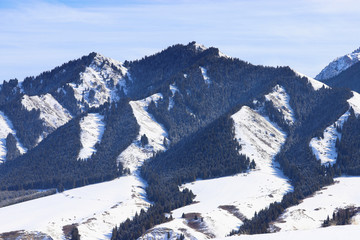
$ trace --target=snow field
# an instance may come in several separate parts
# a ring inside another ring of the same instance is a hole
[[[324,131],[324,138],[320,139],[316,138],[311,139],[310,144],[310,148],[311,146],[313,152],[317,159],[321,161],[322,164],[329,164],[333,165],[336,161],[338,153],[335,146],[337,137],[341,141],[341,133],[337,132],[336,126],[342,127],[350,115],[350,111],[345,112],[335,123],[327,127]],[[360,114],[360,94],[353,91],[353,97],[347,100],[349,104],[353,109],[355,114],[358,115]]]
[[[70,190],[57,194],[2,208],[0,208],[0,216],[7,216],[0,218],[0,232],[6,232],[18,230],[34,231],[32,230],[40,231],[49,235],[55,240],[59,239],[63,239],[62,227],[70,224],[79,224],[79,231],[83,239],[109,239],[114,226],[125,220],[149,205],[145,198],[144,183],[140,182],[133,176],[125,176],[112,181],[100,183]]]
[[[292,125],[295,121],[293,109],[291,107],[289,103],[290,99],[289,95],[288,95],[283,87],[279,85],[277,85],[273,88],[273,92],[269,93],[270,94],[265,95],[265,99],[272,102],[275,108],[276,108],[281,111],[282,115],[283,115],[286,122],[290,125]]]
[[[151,101],[156,102],[163,98],[161,94],[156,94],[142,100],[129,102],[140,127],[139,137],[119,156],[119,161],[123,161],[124,167],[128,167],[131,171],[131,175],[121,177],[112,181],[87,186],[66,191],[62,193],[14,205],[0,209],[0,216],[10,216],[7,218],[0,218],[0,232],[6,232],[20,230],[24,230],[30,232],[35,230],[48,234],[54,239],[64,239],[62,228],[67,225],[77,224],[82,239],[96,240],[105,239],[110,239],[113,227],[130,218],[142,209],[147,209],[150,205],[146,198],[146,193],[145,191],[146,183],[139,177],[137,169],[142,163],[156,151],[167,150],[163,144],[163,140],[167,135],[165,129],[159,124],[155,120],[146,110]],[[80,154],[84,157],[92,153],[94,144],[100,140],[104,129],[103,118],[100,114],[91,113],[83,118],[80,124],[82,130],[81,137],[84,148]],[[149,142],[147,146],[142,147],[140,143],[140,138],[143,134],[147,135]]]
[[[360,52],[358,48],[357,50],[349,54],[337,58],[328,64],[316,77],[316,79],[323,80],[331,78],[339,74],[347,69],[356,63],[360,61]]]
[[[176,92],[179,92],[179,89],[176,87],[175,82],[174,84],[170,84],[169,87],[172,93],[172,95],[173,96],[169,97],[169,102],[168,111],[169,111],[173,108],[175,103],[173,97],[174,97]]]
[[[115,224],[119,224],[127,219],[132,217],[142,209],[146,209],[151,205],[146,199],[146,194],[145,190],[146,184],[139,174],[138,168],[142,165],[145,160],[152,156],[153,153],[157,151],[164,151],[167,149],[163,145],[163,140],[167,137],[167,133],[163,127],[154,119],[152,115],[147,112],[148,105],[153,101],[156,103],[164,97],[160,94],[155,94],[142,100],[134,101],[130,102],[134,115],[140,127],[139,135],[133,143],[119,155],[118,160],[122,162],[124,168],[128,168],[131,172],[132,175],[125,177],[131,179],[130,185],[125,186],[119,185],[119,188],[130,189],[131,194],[131,198],[124,201],[119,205],[109,208],[104,212],[95,216],[95,219],[89,219],[83,224],[79,225],[79,233],[86,239],[109,239],[111,236],[111,231]],[[141,136],[145,134],[147,136],[149,143],[143,147],[140,142]]]
[[[124,168],[129,168],[132,173],[147,159],[152,156],[154,152],[161,151],[165,151],[167,147],[163,145],[164,139],[167,139],[167,133],[163,126],[156,122],[153,116],[147,112],[148,106],[152,100],[156,103],[163,98],[162,94],[155,94],[151,96],[142,100],[134,101],[130,101],[131,106],[135,117],[137,121],[140,126],[140,130],[136,140],[126,149],[119,155],[118,160],[123,163]],[[149,143],[146,146],[142,147],[140,141],[142,135],[146,134]]]
[[[348,111],[342,115],[335,123],[335,127],[334,124],[331,125],[327,127],[324,131],[324,138],[312,138],[310,142],[310,148],[311,146],[313,152],[317,159],[321,161],[322,164],[330,164],[332,165],[336,163],[337,156],[338,154],[335,147],[336,143],[336,139],[341,139],[341,135],[342,134],[337,131],[336,127],[337,126],[342,127],[344,123],[347,119],[351,113]]]
[[[347,100],[347,101],[352,108],[353,108],[354,112],[357,116],[360,115],[360,94],[354,91],[352,91],[353,95],[354,96]]]
[[[308,81],[312,86],[315,91],[316,91],[322,88],[322,87],[329,88],[330,88],[329,86],[313,78],[307,76],[294,70],[293,70],[295,73],[296,74],[300,77],[304,77],[308,79]]]
[[[210,85],[212,81],[210,79],[207,74],[207,69],[206,69],[203,67],[199,67],[201,71],[204,81],[207,85]]]
[[[131,79],[127,69],[123,67],[121,62],[105,57],[97,53],[92,63],[86,68],[84,72],[80,73],[81,84],[70,83],[70,85],[74,90],[74,95],[77,100],[79,105],[81,109],[84,109],[84,105],[81,100],[83,100],[91,107],[98,107],[108,101],[116,101],[119,97],[115,86],[118,85],[123,88],[125,94],[127,93],[125,76],[127,75]]]
[[[90,158],[93,153],[96,153],[95,144],[100,142],[102,138],[102,136],[105,130],[105,123],[103,122],[104,116],[97,113],[90,113],[81,119],[80,124],[81,131],[80,136],[82,147],[79,153],[78,159],[86,159]]]
[[[4,113],[0,111],[0,163],[2,163],[6,161],[6,156],[7,152],[6,145],[6,137],[7,137],[9,133],[13,135],[17,141],[17,147],[22,155],[23,154],[28,150],[22,146],[19,141],[16,137],[16,133],[10,120],[6,117]]]
[[[351,239],[357,239],[360,234],[360,229],[358,226],[348,225],[346,226],[332,226],[330,227],[311,230],[305,230],[282,232],[265,234],[255,235],[248,235],[234,236],[225,238],[221,238],[221,240],[289,240],[289,239],[293,240],[316,239],[336,240]]]
[[[317,192],[311,197],[305,199],[298,205],[288,208],[273,225],[280,228],[280,231],[307,230],[319,228],[323,222],[328,216],[332,217],[333,212],[338,208],[343,208],[353,206],[360,206],[360,193],[358,190],[360,186],[360,177],[340,177],[335,179],[335,184],[328,186]],[[359,224],[359,218],[357,218],[357,224]],[[360,229],[358,225],[358,229]]]
[[[38,143],[42,141],[46,136],[56,129],[65,124],[73,118],[69,111],[62,106],[51,94],[46,94],[39,96],[32,96],[24,95],[21,101],[22,105],[29,111],[35,109],[40,111],[40,118],[44,123],[47,128],[39,137]]]
[[[285,140],[285,134],[280,131],[277,126],[271,123],[268,119],[246,106],[244,106],[236,113],[232,117],[234,121],[235,132],[235,136],[242,148],[239,153],[245,154],[255,161],[257,165],[256,170],[232,176],[206,180],[198,180],[194,182],[186,184],[180,187],[181,189],[186,188],[191,189],[196,196],[193,204],[177,209],[172,212],[174,219],[170,222],[159,225],[150,230],[142,239],[163,239],[167,236],[167,232],[171,232],[172,236],[183,234],[190,239],[207,239],[217,237],[223,237],[229,234],[231,230],[237,229],[242,224],[245,217],[251,219],[255,213],[276,201],[281,201],[283,195],[292,190],[291,186],[280,170],[276,168],[272,161],[274,156],[277,154]],[[181,217],[183,213],[187,214],[192,213],[197,213],[199,217],[203,218],[200,229],[193,228]]]

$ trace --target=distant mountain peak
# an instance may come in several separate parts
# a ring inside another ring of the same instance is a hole
[[[352,54],[356,53],[360,53],[360,46],[359,48],[353,51]]]
[[[192,41],[194,42],[189,43],[189,45],[194,47],[195,49],[196,50],[200,52],[207,50],[208,48],[201,44],[196,42],[197,41]]]
[[[315,79],[320,80],[325,80],[333,77],[339,74],[350,67],[356,63],[360,61],[360,48],[358,48],[351,53],[337,58],[328,64],[315,78]]]

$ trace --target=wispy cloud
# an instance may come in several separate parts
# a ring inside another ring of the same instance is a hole
[[[271,1],[263,0],[256,1],[244,0],[238,1],[232,0],[218,1],[206,0],[192,1],[184,0],[180,1],[158,0],[119,1],[115,4],[111,1],[18,1],[12,4],[0,4],[0,80],[16,77],[20,79],[29,75],[37,75],[42,71],[50,69],[69,60],[80,57],[92,51],[96,51],[119,60],[134,59],[151,54],[175,43],[185,43],[195,40],[208,46],[215,46],[227,54],[256,64],[271,65],[289,65],[299,71],[313,76],[333,58],[351,51],[359,46],[360,34],[358,30],[360,3],[353,0],[296,0],[292,1],[280,0]]]

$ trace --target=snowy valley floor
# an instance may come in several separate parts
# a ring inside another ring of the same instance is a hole
[[[144,184],[136,177],[132,175],[118,178],[112,181],[90,185],[83,187],[66,191],[50,196],[6,207],[0,209],[0,233],[20,230],[33,231],[39,231],[47,234],[54,239],[63,239],[63,226],[74,224],[78,224],[79,231],[83,239],[110,239],[112,228],[129,217],[133,216],[143,208],[147,208],[149,205],[145,198]]]

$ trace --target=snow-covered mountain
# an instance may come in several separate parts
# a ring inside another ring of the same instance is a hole
[[[358,137],[360,105],[359,94],[309,78],[287,67],[277,68],[258,66],[222,54],[219,50],[192,42],[186,45],[174,45],[159,53],[134,61],[119,62],[97,53],[93,53],[21,82],[12,79],[0,86],[0,202],[5,197],[10,206],[0,208],[0,220],[0,236],[34,236],[64,240],[76,226],[83,239],[198,239],[223,238],[228,234],[269,232],[320,227],[325,215],[350,205],[357,207],[358,195],[346,195],[352,181],[356,186],[360,169]],[[45,192],[56,187],[58,194],[20,203],[30,198],[24,189]],[[326,198],[327,204],[323,209],[317,209]],[[351,178],[340,177],[343,173],[355,176]],[[356,215],[351,221],[358,222]],[[340,198],[343,204],[335,203]]]
[[[360,61],[360,48],[351,53],[337,58],[328,64],[315,78],[316,79],[321,81],[325,81],[327,79],[334,77],[347,69],[356,63]]]

